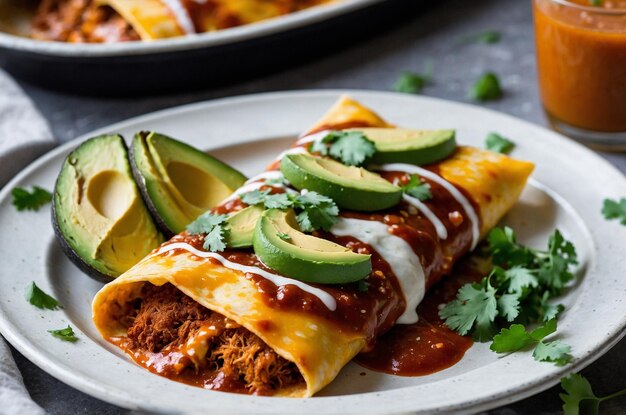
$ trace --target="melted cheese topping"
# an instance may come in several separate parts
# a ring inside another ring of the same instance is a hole
[[[218,253],[202,251],[195,248],[189,244],[180,242],[167,245],[159,249],[155,255],[159,255],[165,253],[178,249],[184,250],[192,254],[202,258],[211,258],[220,262],[224,267],[245,273],[249,273],[258,275],[272,282],[277,286],[292,285],[296,286],[306,292],[317,297],[328,309],[332,311],[336,310],[337,305],[335,299],[328,293],[320,289],[311,286],[301,281],[281,276],[264,270],[255,266],[249,266],[240,264],[230,261]]]
[[[381,222],[347,218],[340,218],[337,224],[332,227],[330,232],[337,236],[351,236],[371,246],[388,263],[400,284],[406,303],[406,307],[402,315],[398,318],[397,323],[402,324],[411,324],[419,321],[416,309],[423,298],[425,293],[425,274],[419,259],[411,247],[404,239],[389,232],[389,227]]]
[[[187,10],[182,3],[181,0],[163,0],[168,8],[173,14],[182,30],[187,34],[192,34],[196,33],[195,27],[191,18]]]

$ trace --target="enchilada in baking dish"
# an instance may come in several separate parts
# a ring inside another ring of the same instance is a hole
[[[104,338],[122,348],[135,362],[155,373],[204,388],[253,394],[300,397],[310,397],[332,381],[343,367],[359,353],[371,351],[380,336],[395,326],[417,324],[417,309],[428,289],[451,271],[453,265],[483,237],[516,202],[534,165],[477,148],[457,146],[453,130],[421,131],[396,128],[359,103],[344,97],[315,125],[272,163],[266,172],[252,178],[222,202],[105,287],[94,297],[93,320]]]
[[[39,4],[31,29],[31,37],[41,40],[96,43],[141,40],[154,40],[214,31],[253,23],[296,12],[308,8],[330,2],[332,0],[42,0]]]

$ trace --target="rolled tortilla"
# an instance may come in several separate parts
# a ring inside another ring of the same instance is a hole
[[[418,172],[431,186],[434,197],[423,204],[445,228],[447,234],[443,239],[435,224],[427,220],[425,212],[408,203],[365,219],[362,214],[342,211],[340,221],[326,236],[355,250],[363,249],[372,254],[373,270],[367,280],[369,288],[364,293],[356,284],[333,286],[305,284],[273,274],[258,275],[228,262],[228,252],[217,254],[200,252],[185,232],[175,237],[121,276],[101,289],[93,301],[93,319],[102,336],[110,341],[118,342],[127,336],[129,306],[139,298],[146,283],[160,286],[169,283],[204,307],[228,318],[255,335],[280,356],[296,366],[304,381],[275,389],[276,396],[310,397],[332,381],[343,367],[358,353],[368,348],[377,337],[396,323],[410,323],[416,320],[415,308],[428,288],[451,270],[452,265],[484,236],[516,202],[533,168],[532,164],[476,148],[460,147],[451,157]],[[306,135],[324,130],[360,127],[392,127],[375,113],[349,98],[343,96],[323,118],[310,129]],[[400,175],[410,167],[387,165],[381,175]],[[239,199],[230,197],[218,211],[242,207]],[[186,241],[196,249],[184,248]]]

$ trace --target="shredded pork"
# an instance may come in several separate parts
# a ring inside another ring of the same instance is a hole
[[[202,329],[206,334],[207,328],[211,328],[210,335],[201,338],[207,345],[206,357],[199,365],[191,359],[185,359],[183,364],[174,365],[166,370],[179,374],[183,371],[193,371],[204,379],[220,379],[220,384],[238,385],[248,393],[267,395],[273,394],[280,388],[303,382],[302,376],[295,365],[280,356],[256,335],[221,315],[207,309],[170,284],[159,287],[147,283],[143,290],[142,300],[136,305],[136,315],[129,319],[128,337],[131,341],[130,349],[134,351],[146,351],[152,353],[163,353],[180,352]]]
[[[139,40],[137,32],[117,13],[110,7],[98,5],[95,0],[42,0],[37,10],[31,31],[31,37],[39,40],[58,41],[78,43],[97,43]]]

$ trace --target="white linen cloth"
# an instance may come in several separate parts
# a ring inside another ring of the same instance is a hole
[[[45,151],[54,146],[55,142],[50,129],[46,121],[37,110],[31,101],[11,78],[4,71],[0,70],[0,187],[4,186],[12,177],[30,162]],[[24,385],[22,377],[14,361],[9,348],[0,335],[0,415],[36,415],[45,414],[44,410],[31,399]]]

